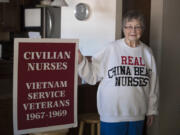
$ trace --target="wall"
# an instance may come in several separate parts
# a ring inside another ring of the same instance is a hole
[[[162,36],[163,32],[162,34],[163,14],[163,0],[151,0],[151,11],[150,32],[150,45],[153,50],[154,53],[157,61],[158,70],[159,69],[161,62],[161,57],[160,53],[161,54]]]
[[[116,30],[115,28],[116,32],[115,31],[116,35],[116,39],[120,39],[122,37],[121,33],[122,35],[122,10],[123,0],[116,0]]]
[[[180,54],[180,45],[179,47],[180,39],[180,26],[179,28],[180,20],[180,13],[179,15],[180,9],[179,10],[180,0],[152,0],[151,23],[151,45],[155,53],[158,63],[159,70],[160,74],[160,113],[156,123],[149,133],[152,135],[180,135],[179,124],[180,126],[180,97],[179,99],[180,91],[179,92],[180,85],[179,81],[180,69],[180,64],[179,60]]]
[[[180,97],[180,89],[179,91],[180,85],[179,81],[180,71],[180,64],[179,60],[180,56],[180,45],[179,47],[180,39],[180,26],[179,28],[180,20],[180,7],[179,9],[180,1],[178,0],[164,0],[163,23],[163,28],[162,49],[162,54],[161,75],[160,79],[161,87],[161,91],[160,109],[161,113],[160,118],[160,134],[163,135],[167,135],[171,134],[176,135],[180,135],[180,100],[179,95]]]
[[[62,7],[61,28],[61,38],[76,38],[80,39],[80,43],[79,46],[82,53],[86,56],[91,56],[105,46],[108,42],[112,41],[121,36],[120,33],[121,33],[120,28],[120,20],[116,20],[117,15],[115,11],[120,12],[122,7],[121,6],[121,0],[120,1],[118,0],[119,6],[118,5],[116,10],[116,0],[110,0],[112,1],[106,0],[75,0],[68,2],[69,6],[67,7]],[[76,4],[80,3],[81,2],[87,3],[90,7],[90,11],[91,10],[90,16],[87,20],[83,21],[80,21],[75,18],[74,13],[75,8]],[[121,18],[121,13],[118,13],[119,18]]]
[[[160,75],[161,59],[161,54],[162,44],[162,40],[163,18],[163,0],[151,0],[151,11],[150,28],[150,45],[156,58],[157,66],[159,72],[158,72]],[[160,123],[159,120],[159,116],[156,116],[153,124],[152,127],[148,128],[147,129],[147,135],[160,135],[159,131],[159,127]]]

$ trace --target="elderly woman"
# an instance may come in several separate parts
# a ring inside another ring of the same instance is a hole
[[[100,81],[97,94],[97,103],[98,111],[100,115],[101,127],[101,135],[142,135],[144,123],[145,116],[147,116],[147,125],[151,126],[154,117],[158,112],[158,93],[159,95],[157,73],[155,60],[151,49],[146,45],[140,41],[140,39],[144,30],[144,20],[143,16],[139,13],[135,11],[130,11],[124,16],[123,23],[123,30],[125,37],[119,40],[111,42],[107,47],[92,57],[92,62],[90,62],[79,52],[79,75],[88,83],[93,85]]]

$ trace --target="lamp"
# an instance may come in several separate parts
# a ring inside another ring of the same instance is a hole
[[[68,6],[67,2],[64,0],[60,0],[60,6]]]
[[[68,2],[67,4],[66,0],[53,0],[51,4],[53,6],[61,7],[66,6],[68,6]]]
[[[9,0],[0,0],[0,2],[9,2]]]

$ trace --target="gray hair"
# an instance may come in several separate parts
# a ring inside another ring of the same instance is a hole
[[[125,27],[126,23],[134,19],[140,21],[141,26],[144,31],[145,27],[145,22],[144,15],[137,11],[132,11],[134,10],[128,12],[124,15],[122,24],[123,28]]]

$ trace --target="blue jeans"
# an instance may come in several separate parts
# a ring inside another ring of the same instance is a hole
[[[102,122],[101,120],[101,127],[100,132],[101,130],[101,135],[143,135],[144,121],[140,121],[128,122],[122,122],[112,123]]]

